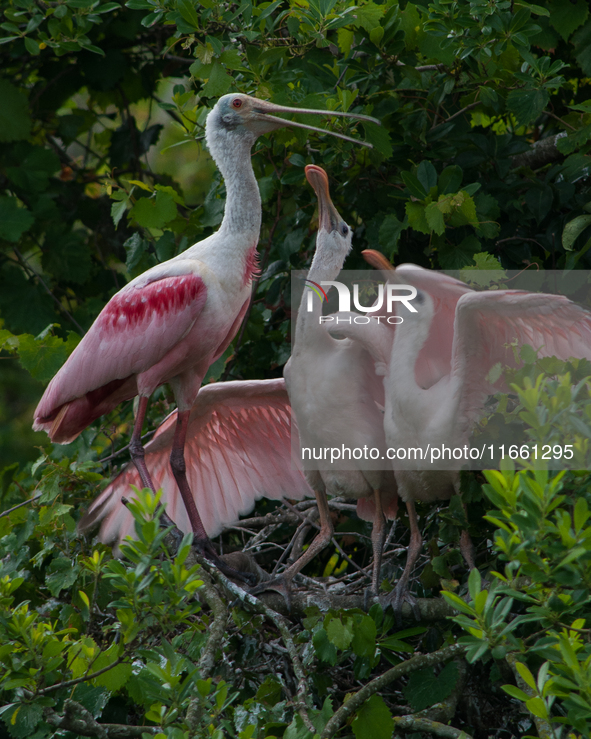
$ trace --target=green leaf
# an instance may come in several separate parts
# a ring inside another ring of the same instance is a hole
[[[0,197],[0,237],[11,242],[18,242],[22,234],[30,228],[34,221],[34,217],[29,210],[24,207],[19,207],[16,197]]]
[[[446,167],[445,167],[439,176],[437,183],[440,194],[446,194],[455,193],[460,189],[463,177],[463,170],[457,165],[451,165]]]
[[[568,251],[572,251],[574,242],[577,238],[591,223],[591,215],[581,215],[568,222],[565,226],[562,237],[562,244],[564,249]]]
[[[402,171],[401,175],[409,191],[410,195],[419,200],[423,200],[427,197],[428,191],[427,192],[419,180],[412,172]]]
[[[445,231],[445,225],[444,218],[438,203],[429,203],[425,209],[425,216],[430,229],[432,231],[441,236]]]
[[[375,622],[370,616],[363,616],[360,622],[355,624],[354,631],[354,635],[351,644],[351,648],[356,655],[362,657],[372,657],[375,652],[375,647],[377,631]]]
[[[142,239],[138,233],[135,233],[123,244],[127,254],[126,267],[129,272],[133,271],[149,248],[149,243]]]
[[[530,696],[529,696],[522,690],[513,685],[508,684],[501,686],[504,691],[511,696],[515,698],[524,702],[529,700]]]
[[[351,15],[355,20],[351,23],[355,27],[361,27],[370,33],[377,25],[378,27],[386,6],[381,5],[377,5],[371,1],[363,5],[357,7]]]
[[[111,216],[116,229],[120,221],[127,209],[128,203],[127,199],[117,202],[113,202],[111,205]]]
[[[124,686],[131,676],[133,671],[132,665],[128,663],[120,663],[93,680],[94,684],[98,687],[103,687],[108,689],[109,691],[114,692]],[[119,649],[118,645],[113,645],[96,659],[92,666],[92,672],[96,672],[115,662],[119,653]]]
[[[140,198],[130,211],[130,216],[141,226],[148,228],[162,228],[177,216],[177,206],[172,196],[168,192],[157,191],[154,197],[146,198]]]
[[[562,37],[566,41],[577,28],[585,23],[589,15],[589,9],[587,0],[569,0],[568,4],[560,0],[549,0],[549,19],[550,25],[554,27]]]
[[[391,141],[388,132],[385,128],[372,123],[368,123],[364,122],[363,125],[366,140],[381,154],[383,155],[385,159],[389,159],[392,156],[393,152]]]
[[[538,696],[534,697],[530,698],[526,701],[526,706],[531,713],[535,716],[542,719],[548,719],[548,713],[547,708],[542,698]],[[588,711],[588,704],[585,705]]]
[[[394,729],[394,721],[388,708],[382,698],[378,695],[374,694],[366,701],[358,712],[356,717],[352,723],[352,728],[355,735],[356,739],[391,739]]]
[[[449,662],[437,677],[432,667],[425,668],[412,673],[406,686],[403,691],[414,712],[424,709],[446,699],[453,691],[457,682],[459,674],[456,662]]]
[[[348,648],[352,641],[353,637],[353,622],[351,618],[346,618],[343,620],[337,617],[329,620],[328,624],[325,627],[329,641],[339,650],[344,650]]]
[[[35,728],[42,718],[43,714],[42,710],[43,706],[37,703],[21,703],[16,705],[16,709],[9,714],[6,712],[3,716],[11,735],[17,739],[29,739],[35,732]]]
[[[497,257],[487,252],[481,252],[473,255],[473,260],[475,263],[474,267],[468,266],[464,269],[489,270],[502,270],[502,266]]]
[[[537,689],[535,679],[533,675],[527,666],[520,662],[515,662],[515,667],[521,677],[527,685],[535,691]]]
[[[28,139],[31,131],[32,121],[28,109],[28,103],[27,98],[24,93],[15,86],[6,80],[0,80],[0,99],[2,103],[0,106],[0,142],[10,142]]]
[[[335,665],[337,660],[337,651],[335,645],[329,641],[326,629],[322,628],[314,633],[313,638],[313,645],[316,653],[319,659],[332,665]]]
[[[177,6],[182,17],[188,24],[197,30],[199,29],[199,17],[195,9],[194,4],[191,0],[177,0]]]
[[[68,332],[68,337],[66,341],[57,336],[49,334],[35,338],[27,333],[19,336],[18,352],[20,364],[36,379],[42,382],[48,382],[57,372],[61,367],[80,341],[80,336],[74,332]]]
[[[423,188],[427,194],[430,192],[431,188],[437,186],[437,171],[431,162],[425,159],[419,165],[416,171],[416,175]]]
[[[32,146],[27,142],[20,142],[13,147],[13,160],[18,160],[18,166],[7,166],[5,171],[9,179],[16,185],[26,191],[33,191],[37,193],[47,189],[49,182],[49,177],[60,171],[60,162],[58,156],[53,150],[38,146]]]
[[[346,56],[348,55],[350,51],[354,41],[354,32],[348,28],[343,27],[338,29],[337,34],[337,40],[338,46],[341,52]]]
[[[222,65],[216,61],[213,65],[207,82],[202,91],[203,95],[207,97],[219,97],[223,95],[228,91],[232,84],[232,77],[229,76]]]
[[[79,568],[70,558],[61,557],[52,561],[47,569],[46,582],[46,586],[54,598],[58,596],[61,590],[70,588],[78,578]]]
[[[273,707],[281,698],[282,687],[280,683],[270,676],[267,676],[263,683],[261,684],[256,693],[256,699]]]
[[[541,114],[548,103],[549,99],[548,93],[543,89],[520,89],[511,91],[507,97],[507,107],[510,112],[514,114],[519,125],[527,125],[532,122]]]
[[[587,76],[591,76],[591,19],[589,19],[582,28],[579,29],[573,36],[571,41],[574,46],[576,59],[582,70]]]
[[[426,206],[420,203],[408,201],[405,205],[406,214],[408,218],[408,222],[410,227],[415,230],[425,234],[431,234],[431,228],[428,222],[425,214]]]
[[[389,253],[391,256],[397,253],[399,239],[402,231],[408,227],[407,222],[402,222],[393,214],[389,214],[384,219],[379,229],[379,243],[383,250]]]

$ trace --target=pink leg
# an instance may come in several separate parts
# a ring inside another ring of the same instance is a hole
[[[197,509],[186,475],[186,466],[184,456],[184,449],[189,418],[190,410],[178,413],[176,427],[170,457],[170,465],[186,508],[193,532],[196,541],[210,542],[205,530]]]
[[[476,568],[474,554],[474,546],[468,531],[464,529],[461,533],[460,542],[460,550],[465,560],[469,567],[470,571]]]
[[[256,577],[250,573],[243,573],[225,564],[220,558],[214,548],[212,543],[205,530],[186,476],[186,466],[184,456],[184,450],[187,428],[190,414],[190,410],[178,412],[177,420],[170,458],[170,464],[188,515],[194,537],[194,545],[201,554],[213,562],[220,571],[230,577],[236,578],[249,583],[256,582]]]
[[[413,604],[413,600],[408,591],[408,581],[420,552],[422,544],[422,537],[419,528],[414,502],[410,500],[406,502],[411,534],[407,556],[407,562],[404,570],[396,586],[386,599],[387,602],[391,604],[398,617],[400,617],[403,600],[407,600]]]
[[[384,541],[386,527],[385,526],[385,517],[383,511],[383,507],[380,489],[374,489],[374,496],[376,511],[376,515],[373,523],[372,534],[373,563],[371,591],[373,595],[377,595],[379,590],[381,565]]]
[[[298,560],[294,563],[279,576],[269,581],[264,582],[252,589],[250,593],[257,594],[269,589],[278,591],[284,597],[289,609],[291,600],[291,582],[296,574],[323,549],[327,546],[331,539],[334,531],[327,499],[324,488],[314,490],[319,512],[321,528],[311,544]]]
[[[148,488],[155,492],[155,488],[145,462],[145,453],[143,445],[141,441],[141,434],[147,408],[149,398],[144,396],[140,396],[132,434],[129,447],[131,457],[137,469],[141,479],[143,487]]]

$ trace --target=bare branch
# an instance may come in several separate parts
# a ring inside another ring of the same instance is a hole
[[[514,168],[521,167],[528,167],[533,170],[538,169],[548,164],[562,159],[564,155],[558,150],[556,145],[558,140],[567,136],[566,132],[561,132],[555,135],[535,141],[530,150],[512,157],[512,165]]]

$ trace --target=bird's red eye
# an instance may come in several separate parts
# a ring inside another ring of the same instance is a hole
[[[233,100],[232,104],[234,108],[241,108],[243,103],[241,102],[243,101],[238,98]]]

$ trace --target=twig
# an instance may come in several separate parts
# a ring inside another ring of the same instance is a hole
[[[0,518],[8,515],[12,512],[20,508],[21,507],[33,502],[42,496],[43,493],[40,493],[35,496],[14,506],[11,508],[4,511],[0,514]]]
[[[508,237],[500,240],[495,243],[495,247],[503,243],[513,241],[521,241],[530,242],[534,243],[539,246],[543,249],[544,248],[536,239],[523,237],[519,236],[512,237]]]
[[[466,106],[452,115],[440,124],[441,125],[449,122],[459,116],[476,107],[481,104],[481,101],[476,101]]]
[[[410,716],[394,716],[395,727],[404,731],[423,732],[450,739],[472,739],[472,737],[464,731],[442,723],[425,718]]]
[[[80,677],[52,685],[38,691],[37,691],[36,695],[46,695],[57,690],[74,686],[80,683],[89,681],[112,669],[127,659],[128,655],[123,655],[108,666],[89,674],[87,673]]]
[[[553,113],[545,109],[544,113],[548,115],[552,118],[559,122],[560,124],[565,126],[572,130],[572,131],[576,131],[577,129],[576,128]]]
[[[418,655],[388,670],[383,674],[367,683],[363,688],[349,698],[347,702],[339,708],[327,723],[320,735],[320,739],[330,739],[356,710],[360,708],[370,697],[394,681],[403,676],[423,668],[443,662],[465,653],[466,649],[463,645],[456,644],[426,655]],[[459,737],[459,732],[453,735]]]

